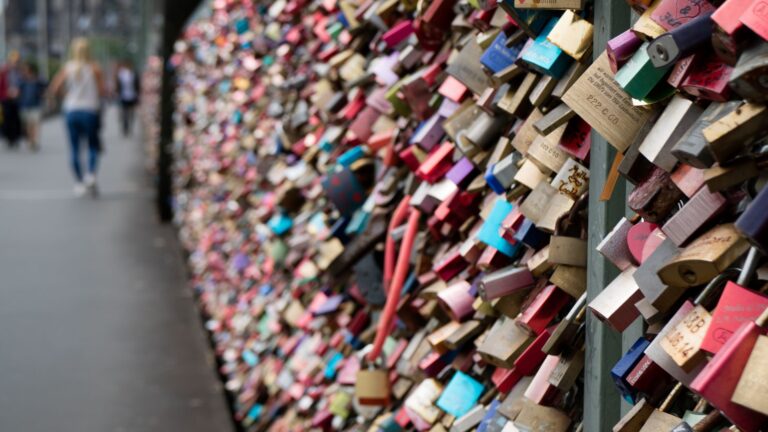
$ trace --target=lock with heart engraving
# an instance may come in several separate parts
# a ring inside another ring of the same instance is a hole
[[[736,395],[736,391],[741,381],[754,378],[759,379],[759,375],[744,377],[751,354],[761,337],[766,333],[765,327],[768,322],[768,305],[762,305],[761,312],[755,321],[743,322],[727,340],[691,384],[691,389],[704,397],[715,407],[719,410],[743,432],[754,432],[763,431],[768,423],[768,415],[747,407],[761,403],[760,398],[765,398],[764,394],[757,395],[748,391],[749,383],[743,384]],[[758,368],[758,373],[764,372],[764,368]]]

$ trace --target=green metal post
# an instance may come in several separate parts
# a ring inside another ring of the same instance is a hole
[[[586,352],[584,410],[584,430],[592,432],[609,432],[620,418],[621,406],[620,398],[610,376],[610,369],[620,357],[622,349],[622,336],[608,328],[588,313],[586,319],[586,342],[588,348]],[[588,300],[597,296],[618,273],[596,250],[596,246],[625,213],[626,193],[622,184],[617,187],[611,200],[607,202],[599,202],[600,194],[616,153],[604,138],[593,132],[590,160],[589,235]],[[596,58],[603,52],[607,42],[610,38],[627,29],[630,23],[630,10],[625,1],[609,0],[595,0],[594,58]]]

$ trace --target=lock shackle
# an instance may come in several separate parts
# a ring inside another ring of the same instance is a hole
[[[384,353],[382,351],[379,355],[372,359],[368,357],[374,348],[374,344],[368,344],[356,353],[356,354],[360,359],[361,370],[364,367],[368,369],[374,369],[372,368],[380,362],[380,366],[384,366],[386,363],[386,358]]]
[[[390,222],[385,249],[385,268],[384,281],[387,298],[377,329],[372,350],[367,356],[369,361],[373,361],[381,355],[384,343],[391,330],[403,285],[407,276],[410,258],[417,233],[421,215],[418,210],[410,206],[410,195],[405,195],[396,209]],[[396,228],[407,218],[408,221],[400,249],[395,264],[395,242],[391,235],[392,230]]]
[[[566,319],[570,320],[574,320],[575,318],[580,312],[586,304],[587,298],[585,291],[579,298],[574,305],[570,310],[566,316]]]
[[[696,298],[694,301],[694,305],[699,305],[705,301],[714,291],[722,289],[731,278],[743,273],[743,269],[731,267],[727,269],[722,273],[718,274],[715,278],[711,280]]]
[[[752,245],[749,250],[746,258],[741,272],[737,281],[737,284],[744,286],[748,285],[752,278],[757,268],[761,254],[758,248]]]
[[[579,229],[578,238],[586,239],[586,229],[584,221],[580,216],[582,211],[588,205],[588,200],[589,192],[587,191],[577,200],[568,212],[560,216],[555,226],[555,235],[562,235],[569,232],[573,233],[579,222],[578,229]]]
[[[675,399],[681,392],[683,388],[682,383],[678,382],[670,393],[660,406],[659,410],[665,413]]]

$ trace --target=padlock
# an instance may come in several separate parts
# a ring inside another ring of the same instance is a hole
[[[703,304],[711,296],[724,287],[727,280],[733,272],[726,271],[713,279],[697,297],[691,305],[686,304],[686,308],[693,307],[688,314],[673,328],[663,338],[660,345],[678,366],[688,372],[703,362],[705,354],[701,347],[710,324],[712,317]]]
[[[679,59],[673,66],[667,79],[667,83],[678,90],[682,83],[691,71],[694,63],[697,57],[697,54],[693,54],[686,57]]]
[[[649,176],[633,190],[628,198],[628,205],[631,209],[639,214],[646,220],[650,222],[658,222],[662,220],[671,213],[672,209],[676,206],[678,201],[682,198],[683,194],[671,180],[668,173],[655,166]]]
[[[523,48],[524,40],[520,40],[512,46],[507,46],[507,37],[504,32],[500,32],[483,54],[480,59],[481,64],[493,74],[497,73],[513,65]]]
[[[538,335],[542,334],[552,321],[571,300],[571,297],[566,293],[553,285],[547,285],[529,299],[528,304],[516,319],[517,324],[532,333]]]
[[[666,432],[680,423],[681,419],[678,417],[666,412],[670,407],[675,398],[677,398],[682,391],[682,384],[678,383],[669,395],[665,401],[661,404],[659,408],[652,411],[640,430],[639,432]]]
[[[477,350],[481,357],[487,362],[500,367],[510,368],[514,366],[514,360],[534,341],[529,333],[517,326],[513,319],[505,318],[501,318],[494,323],[486,337],[480,345]]]
[[[641,399],[632,407],[612,429],[613,432],[638,432],[646,422],[655,409],[646,399]]]
[[[671,153],[672,148],[702,114],[703,109],[692,101],[676,94],[672,99],[657,122],[653,126],[639,148],[640,153],[650,162],[667,172],[672,172],[677,162],[677,158]]]
[[[525,430],[541,432],[546,430],[552,432],[566,432],[571,424],[572,420],[565,412],[555,408],[535,403],[527,398],[523,398],[519,413],[512,422],[515,428],[511,431],[520,430]],[[503,432],[507,432],[506,427]]]
[[[742,13],[739,20],[747,27],[758,35],[764,40],[768,40],[768,21],[766,18],[766,4],[761,1],[752,1]]]
[[[691,384],[691,389],[703,396],[710,403],[719,410],[743,432],[756,432],[764,430],[768,422],[768,416],[732,402],[732,397],[758,338],[765,333],[764,326],[768,320],[768,308],[765,308],[756,321],[744,322],[715,355]]]
[[[736,221],[735,225],[739,232],[747,238],[751,244],[757,247],[765,253],[768,252],[768,216],[768,188],[763,187],[748,206],[746,210],[739,217]]]
[[[617,36],[609,40],[606,46],[606,51],[610,64],[611,71],[615,74],[633,55],[643,42],[641,38],[636,35],[632,30],[627,30]]]
[[[732,396],[732,402],[751,409],[768,417],[768,404],[765,397],[768,390],[768,377],[766,377],[766,359],[768,355],[768,336],[761,334],[756,340],[749,357],[743,369],[741,376]]]
[[[573,297],[577,299],[586,291],[586,285],[587,279],[586,268],[561,264],[556,266],[549,279],[550,282]]]
[[[725,196],[718,192],[712,192],[706,187],[702,187],[675,215],[668,219],[662,228],[662,232],[679,247],[686,243],[693,235],[709,222],[725,210],[727,203]]]
[[[579,211],[584,208],[585,199],[581,199],[579,205],[575,205],[568,214],[561,216],[554,234],[550,239],[548,261],[556,265],[561,264],[573,266],[585,267],[587,262],[586,253],[587,248],[585,223],[579,215]]]
[[[446,386],[435,404],[442,410],[455,417],[461,417],[470,411],[477,402],[484,390],[483,385],[472,377],[460,371],[456,372]]]
[[[560,355],[567,346],[571,346],[576,338],[576,334],[583,320],[586,304],[586,293],[580,297],[566,315],[557,326],[550,337],[541,349],[544,353],[552,355]]]
[[[739,101],[722,102],[717,102],[711,103],[682,137],[674,145],[671,151],[674,156],[680,161],[697,168],[709,168],[715,161],[708,144],[703,134],[703,130],[733,111],[740,105]]]
[[[711,39],[712,29],[710,18],[713,11],[710,11],[699,14],[694,18],[676,27],[653,40],[648,47],[648,53],[655,67],[660,68],[665,68],[696,51],[699,47]]]
[[[630,251],[627,240],[629,232],[633,225],[628,219],[622,218],[611,231],[605,236],[596,249],[609,261],[621,271],[627,270],[631,266],[638,264]]]
[[[587,53],[591,52],[593,29],[593,25],[588,21],[578,16],[571,10],[566,10],[560,17],[554,27],[547,36],[547,40],[561,49],[572,58],[578,61],[582,59]]]
[[[559,356],[559,362],[552,372],[549,378],[549,383],[554,386],[559,390],[565,392],[572,388],[583,371],[585,358],[585,353],[583,347],[567,357],[563,356]]]
[[[668,285],[676,287],[691,287],[707,283],[741,256],[749,247],[747,242],[736,230],[732,224],[725,224],[714,227],[700,236],[662,267],[658,272],[660,279]]]
[[[765,103],[768,99],[768,78],[765,77],[768,72],[768,44],[764,43],[757,43],[743,51],[739,59],[730,76],[730,87],[741,97],[747,100]]]
[[[565,73],[573,60],[561,49],[548,40],[548,36],[553,30],[557,24],[558,18],[551,18],[534,41],[525,48],[521,54],[521,60],[531,68],[543,74],[552,76],[557,79],[561,78]]]
[[[679,86],[680,90],[699,99],[721,102],[727,101],[730,97],[731,89],[729,85],[729,81],[732,71],[732,67],[725,63],[715,56],[711,55],[696,55],[691,65]]]
[[[660,68],[655,67],[650,58],[648,52],[648,48],[649,44],[645,41],[637,50],[629,60],[618,71],[615,76],[616,81],[624,91],[632,97],[641,100],[646,99],[661,81],[668,71],[670,67]]]
[[[660,0],[658,5],[654,10],[651,16],[652,19],[666,30],[670,30],[681,26],[715,10],[715,8],[708,0]]]
[[[634,403],[636,396],[636,390],[627,382],[627,378],[644,355],[643,353],[650,343],[646,338],[639,338],[619,360],[611,369],[611,376],[615,384],[625,400],[630,403]]]
[[[715,160],[720,163],[726,163],[753,143],[767,135],[768,131],[762,127],[768,119],[768,110],[765,106],[747,102],[701,131],[709,144],[710,150]]]
[[[701,348],[713,354],[718,352],[743,322],[753,320],[758,317],[763,308],[768,307],[768,297],[749,290],[744,286],[748,286],[757,265],[759,254],[756,248],[751,248],[747,256],[742,273],[736,283],[730,282],[726,284],[725,289],[712,314],[711,323],[707,329]]]
[[[516,267],[512,266],[484,276],[478,285],[478,294],[484,301],[488,301],[515,293],[515,292],[528,289],[532,287],[534,283],[533,277],[527,267]]]
[[[609,325],[618,332],[622,332],[640,315],[635,305],[643,296],[643,295],[634,277],[636,271],[636,267],[629,267],[618,276],[602,291],[590,302],[588,307],[597,318]]]
[[[645,351],[646,356],[654,363],[675,379],[687,387],[694,379],[703,368],[703,364],[699,365],[690,371],[686,371],[677,365],[661,346],[661,342],[667,333],[671,332],[688,314],[693,309],[693,305],[689,303],[684,303],[680,308],[667,322]]]
[[[385,406],[389,404],[390,400],[390,385],[389,372],[383,368],[364,364],[357,373],[355,384],[355,397],[361,405]],[[363,355],[367,354],[368,351],[364,350]]]

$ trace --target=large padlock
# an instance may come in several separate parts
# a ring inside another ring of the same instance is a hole
[[[732,398],[746,365],[759,337],[765,333],[764,327],[768,319],[768,307],[765,307],[762,313],[756,320],[743,323],[713,357],[707,365],[692,382],[690,388],[708,400],[713,406],[719,410],[743,432],[753,432],[764,431],[768,423],[768,416],[733,402]]]
[[[724,270],[747,251],[749,244],[736,230],[733,224],[722,224],[714,227],[696,239],[659,270],[658,274],[662,281],[668,285],[678,287],[689,287],[701,285],[707,283]]]
[[[726,284],[725,289],[712,313],[711,323],[707,329],[705,338],[701,345],[703,349],[711,353],[716,353],[725,345],[732,335],[744,322],[751,321],[757,318],[764,308],[768,307],[768,297],[748,289],[747,287],[757,265],[757,258],[759,254],[756,248],[752,248],[746,259],[743,272],[736,283],[730,282]]]

